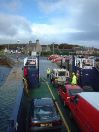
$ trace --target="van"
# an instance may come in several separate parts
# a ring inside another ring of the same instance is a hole
[[[66,69],[58,68],[56,68],[52,70],[50,77],[51,83],[56,84],[54,85],[65,84],[66,82],[66,81],[69,77],[69,71]]]
[[[71,112],[70,113],[71,116],[72,114],[71,118],[72,116],[74,120],[75,120],[82,132],[99,132],[99,92],[80,92],[82,93],[78,93],[73,100],[72,98],[71,100],[70,107]]]

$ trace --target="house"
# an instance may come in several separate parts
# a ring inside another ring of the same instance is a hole
[[[42,52],[46,52],[51,51],[50,46],[51,45],[41,45],[42,47]]]
[[[37,41],[34,43],[31,42],[33,41],[29,41],[29,43],[24,47],[23,52],[26,54],[30,54],[31,56],[31,52],[36,52],[40,54],[41,54],[42,50],[42,46],[40,45],[39,40],[35,40]]]

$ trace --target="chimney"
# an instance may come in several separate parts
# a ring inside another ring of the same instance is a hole
[[[36,42],[37,46],[39,43],[39,39],[37,39]]]

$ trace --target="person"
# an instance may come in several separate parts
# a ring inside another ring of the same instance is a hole
[[[66,84],[69,84],[70,82],[70,78],[68,77],[66,77]]]
[[[24,68],[24,77],[27,78],[28,72],[28,70],[26,66]]]
[[[73,85],[77,85],[77,77],[73,71],[72,76],[71,84]]]
[[[76,73],[77,81],[78,86],[80,83],[80,73],[78,69]]]
[[[49,67],[47,70],[47,78],[49,78],[51,71]]]
[[[19,56],[17,54],[17,62],[19,60]]]

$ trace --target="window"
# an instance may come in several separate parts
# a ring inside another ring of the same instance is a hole
[[[69,93],[71,96],[75,96],[76,94],[82,92],[82,89],[71,89],[70,88]]]
[[[34,109],[34,115],[35,115],[40,118],[51,117],[53,117],[55,114],[55,108],[54,110],[53,106],[47,106],[43,105],[45,106],[36,106]]]
[[[65,71],[60,71],[59,73],[58,71],[58,76],[65,76],[66,71],[65,73]]]

